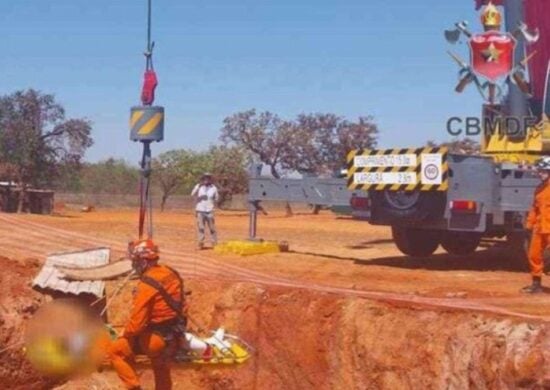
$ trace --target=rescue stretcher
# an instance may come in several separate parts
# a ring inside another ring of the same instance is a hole
[[[198,353],[189,348],[182,346],[175,352],[173,359],[175,363],[186,364],[215,365],[229,365],[242,364],[251,358],[254,352],[254,348],[248,343],[236,335],[229,334],[224,332],[222,337],[216,337],[216,331],[211,331],[212,336],[201,340],[207,344],[210,348],[210,352],[207,356],[203,353]],[[118,337],[118,333],[112,326],[106,325],[113,340]],[[140,355],[137,360],[146,360],[145,356]]]

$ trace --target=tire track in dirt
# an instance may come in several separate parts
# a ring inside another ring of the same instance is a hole
[[[87,245],[74,245],[75,239],[70,237],[65,237],[37,232],[30,232],[27,230],[22,230],[12,225],[10,230],[0,230],[1,236],[0,242],[4,245],[4,253],[10,253],[10,249],[15,248],[17,251],[29,256],[45,257],[53,253],[67,252],[88,249],[92,247],[97,247],[97,242],[90,240],[79,240]],[[225,275],[219,275],[219,270],[212,267],[206,267],[202,265],[188,264],[183,263],[183,268],[187,274],[193,274],[199,276],[209,276],[213,275],[221,277]],[[17,245],[16,242],[28,242],[23,245]],[[29,235],[33,240],[29,240]],[[122,251],[122,247],[118,248]],[[180,261],[178,265],[182,265]]]
[[[203,266],[205,269],[209,267],[215,275],[225,275],[229,274],[235,276],[240,280],[244,278],[255,277],[265,280],[272,280],[276,281],[285,280],[259,272],[236,266],[216,261],[208,257],[175,251],[167,249],[162,251],[165,259],[169,259],[175,256],[180,257],[179,262],[186,261],[192,263],[192,267]],[[108,246],[117,251],[124,253],[126,252],[126,246],[121,245],[119,241],[101,238],[99,239],[93,239],[89,236],[32,222],[22,220],[16,216],[0,216],[0,219],[13,224],[18,224],[23,227],[34,227],[40,231],[58,232],[57,238],[68,240],[72,243],[77,240],[93,245],[98,245],[98,243],[102,245]],[[47,239],[51,239],[52,235],[34,232],[34,236],[41,236]]]
[[[81,250],[87,248],[97,246],[98,244],[108,246],[117,251],[122,253],[126,253],[126,247],[116,241],[107,239],[99,239],[95,240],[85,235],[30,222],[21,220],[15,217],[7,217],[1,216],[0,219],[10,223],[12,228],[9,233],[4,234],[16,240],[25,238],[29,235],[41,241],[38,245],[27,244],[29,255],[33,249],[39,248],[43,250],[38,253],[34,250],[31,254],[38,254],[45,257],[48,253],[55,252]],[[173,265],[183,266],[182,270],[185,270],[187,275],[192,274],[210,276],[226,280],[232,280],[245,281],[250,279],[250,276],[266,276],[256,272],[252,272],[238,267],[224,267],[223,264],[213,264],[209,258],[190,255],[186,253],[171,251],[163,251],[164,258]],[[75,241],[79,241],[86,244],[85,248],[74,245]],[[30,230],[29,227],[37,228],[37,231]],[[21,229],[13,229],[17,224]],[[49,231],[49,233],[41,233],[44,231]],[[50,234],[57,231],[57,234]]]
[[[165,251],[167,263],[179,271],[187,273],[195,273],[192,268],[200,268],[195,264],[181,261],[177,259],[190,258],[201,262],[208,275],[216,280],[239,282],[248,282],[261,285],[300,289],[340,295],[360,297],[373,300],[390,303],[446,309],[471,311],[516,317],[524,319],[550,321],[550,317],[524,314],[496,306],[485,304],[471,300],[456,298],[435,298],[393,293],[361,290],[331,286],[279,277],[275,277],[258,272],[247,270],[237,266],[230,266],[203,256],[196,256],[172,250]],[[99,243],[103,245],[110,244],[120,251],[125,251],[125,247],[114,241],[106,239],[92,240],[88,236],[28,221],[22,221],[15,217],[0,216],[0,220],[21,226],[38,228],[40,232],[30,232],[26,229],[20,233],[16,230],[11,237],[16,238],[22,238],[29,235],[46,240],[50,239],[49,247],[55,244],[51,232],[57,232],[56,237],[62,242],[68,240],[77,240],[97,245]],[[37,246],[26,245],[31,252]],[[42,231],[48,232],[51,234],[39,233]],[[41,243],[36,245],[45,246]],[[199,272],[195,274],[202,276]]]

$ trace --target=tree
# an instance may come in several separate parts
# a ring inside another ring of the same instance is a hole
[[[214,177],[219,191],[221,208],[234,194],[246,192],[248,183],[247,167],[247,154],[241,149],[236,147],[212,146],[207,151],[173,150],[163,153],[153,160],[153,180],[160,190],[162,194],[161,209],[163,210],[169,197],[176,193],[189,194],[194,186],[198,183],[203,173],[210,172]]]
[[[110,158],[96,163],[88,163],[83,166],[81,170],[79,186],[83,193],[94,194],[137,194],[140,174],[139,169],[130,165],[124,160]]]
[[[480,145],[477,141],[467,137],[461,138],[463,139],[458,138],[451,141],[440,143],[431,140],[427,142],[427,146],[432,147],[447,147],[451,153],[460,154],[472,155],[476,155],[480,153]]]
[[[21,190],[18,210],[21,211],[26,192],[29,186],[48,186],[57,175],[59,166],[63,164],[71,164],[77,169],[85,152],[93,143],[91,136],[91,122],[85,119],[66,119],[64,108],[56,102],[54,96],[30,89],[0,97],[0,163],[7,164],[14,168],[10,170],[8,180],[16,182]]]
[[[287,153],[292,143],[288,141],[292,138],[293,127],[291,123],[280,119],[277,115],[267,112],[257,114],[255,108],[247,111],[238,113],[224,119],[220,139],[227,146],[234,146],[241,147],[250,152],[263,163],[270,167],[271,173],[275,178],[281,178],[280,165],[282,156]]]
[[[373,118],[369,116],[358,118],[357,123],[329,113],[317,113],[315,114],[300,114],[292,124],[292,131],[291,146],[285,149],[281,161],[283,168],[311,174],[335,173],[345,167],[347,154],[353,149],[368,148],[375,148],[378,131],[377,125],[373,122]]]
[[[253,109],[247,111],[235,114],[225,119],[220,138],[226,145],[240,147],[249,152],[263,163],[270,167],[271,173],[275,178],[281,178],[281,171],[295,171],[311,174],[333,173],[345,166],[347,153],[352,149],[374,147],[376,143],[377,127],[370,116],[360,117],[357,122],[352,122],[333,114],[301,114],[293,121],[282,120],[276,115],[268,112],[258,113]],[[292,215],[291,207],[287,202],[287,214]]]
[[[235,147],[217,146],[213,146],[208,150],[209,161],[211,165],[210,170],[215,178],[219,193],[220,198],[219,202],[221,207],[231,200],[233,195],[246,193],[248,188],[248,173],[247,168],[249,161],[249,157],[245,151],[241,148]]]
[[[248,150],[262,162],[270,167],[272,175],[276,178],[281,178],[280,170],[298,171],[304,173],[317,174],[338,171],[344,166],[348,152],[354,149],[375,147],[378,129],[371,116],[360,116],[356,122],[347,120],[336,115],[328,113],[302,114],[292,121],[281,120],[278,116],[269,112],[259,114],[253,109],[248,111],[235,114],[225,119],[220,138],[226,145],[236,145]]]
[[[198,181],[202,173],[210,169],[210,165],[207,154],[190,150],[180,149],[182,150],[174,150],[163,153],[153,160],[153,179],[160,189],[162,194],[161,199],[161,210],[164,210],[166,202],[170,196],[180,190],[186,193],[190,193],[193,187]]]

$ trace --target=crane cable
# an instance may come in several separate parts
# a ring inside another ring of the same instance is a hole
[[[139,190],[140,194],[139,223],[138,233],[141,240],[144,235],[144,226],[147,219],[148,224],[147,233],[147,238],[152,239],[153,235],[152,206],[152,200],[150,190],[151,164],[151,150],[150,145],[151,141],[144,140],[142,157],[140,166],[141,172]],[[158,80],[153,65],[153,55],[154,43],[151,39],[152,0],[148,0],[147,27],[147,39],[146,50],[144,53],[146,61],[145,66],[145,70],[141,98],[143,106],[152,106],[155,96],[155,90],[158,84]]]

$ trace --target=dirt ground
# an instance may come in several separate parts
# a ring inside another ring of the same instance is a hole
[[[485,242],[473,256],[451,256],[440,250],[433,256],[425,259],[412,259],[402,256],[393,245],[389,229],[325,212],[317,216],[302,212],[288,219],[282,212],[275,211],[259,219],[259,236],[265,239],[288,241],[291,252],[255,256],[219,255],[210,250],[196,251],[194,215],[183,212],[155,213],[155,237],[161,247],[163,260],[181,271],[193,293],[191,300],[193,317],[207,330],[222,326],[244,338],[256,347],[257,355],[245,366],[234,369],[180,367],[175,372],[176,388],[248,389],[257,388],[370,388],[374,389],[417,388],[538,388],[549,383],[545,367],[549,331],[546,324],[550,316],[550,295],[524,296],[518,290],[529,282],[529,275],[510,259],[509,250],[499,242]],[[113,258],[123,255],[127,242],[136,236],[136,210],[99,210],[89,213],[65,211],[54,216],[0,214],[0,239],[4,256],[18,262],[27,259],[43,260],[48,253],[107,245],[113,249]],[[240,212],[219,212],[217,222],[221,241],[245,238],[248,230],[248,214]],[[62,389],[93,388],[118,388],[114,373],[107,371],[82,381],[66,384]],[[128,287],[111,309],[111,321],[123,323],[130,292]],[[142,379],[150,386],[151,376],[147,369]]]

